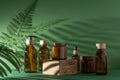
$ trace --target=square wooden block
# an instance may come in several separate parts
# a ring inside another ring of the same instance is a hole
[[[77,72],[77,61],[75,60],[51,60],[43,62],[43,68],[41,69],[43,69],[42,73],[44,74],[51,75],[61,75],[72,74],[76,74]]]

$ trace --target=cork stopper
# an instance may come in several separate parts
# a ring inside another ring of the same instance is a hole
[[[104,43],[101,44],[99,43],[96,44],[97,49],[106,49],[106,44]]]
[[[31,36],[29,36],[26,40],[26,45],[34,44],[34,42]]]
[[[47,42],[44,40],[40,40],[40,44],[41,46],[46,45],[47,45]]]

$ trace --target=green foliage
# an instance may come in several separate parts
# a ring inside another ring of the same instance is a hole
[[[31,34],[32,28],[35,28],[33,27],[32,26],[32,18],[34,10],[38,0],[35,0],[27,9],[22,12],[18,13],[18,15],[16,15],[16,17],[12,19],[12,22],[10,22],[7,28],[7,32],[6,33],[2,33],[1,37],[3,40],[2,39],[2,44],[3,44],[9,47],[10,48],[14,49],[15,51],[19,48],[17,47],[21,47],[24,48],[25,46],[25,39],[28,34]],[[26,31],[27,28],[28,31]]]
[[[29,35],[36,36],[38,42],[41,38],[41,34],[43,31],[48,29],[54,25],[62,22],[68,19],[69,18],[59,19],[55,20],[44,23],[41,24],[37,26],[33,26],[32,23],[32,19],[36,6],[38,0],[35,0],[28,8],[21,12],[16,15],[14,19],[13,17],[12,20],[9,24],[7,28],[7,32],[2,32],[2,34],[0,36],[1,39],[0,44],[1,42],[0,49],[0,75],[3,76],[7,76],[8,73],[6,72],[7,70],[10,74],[12,71],[12,70],[10,66],[8,65],[6,61],[3,60],[6,60],[12,64],[19,72],[20,70],[21,63],[19,57],[23,59],[23,53],[19,52],[18,51],[21,49],[23,51],[25,47],[25,41],[27,36]],[[16,52],[17,52],[19,53],[13,53]],[[15,55],[17,54],[18,56]]]
[[[9,63],[12,64],[16,68],[18,72],[19,71],[20,72],[20,68],[21,68],[21,62],[18,56],[16,55],[16,53],[13,52],[14,51],[3,45],[0,45],[0,76],[4,77],[4,76],[7,76],[8,75],[8,71],[10,73],[12,72],[12,69],[11,66],[9,66]],[[10,62],[8,63],[8,62]]]
[[[19,51],[21,49],[23,51],[25,47],[25,41],[28,35],[36,36],[38,42],[41,38],[41,33],[46,30],[50,28],[51,27],[53,27],[53,25],[60,23],[68,19],[68,18],[54,20],[44,23],[39,24],[41,25],[33,26],[32,23],[32,19],[36,6],[38,0],[35,0],[28,8],[21,12],[16,15],[16,17],[12,19],[12,20],[9,24],[7,28],[7,32],[2,32],[2,35],[0,37],[2,41],[0,42],[4,45],[5,45],[10,48],[14,50],[15,51]]]

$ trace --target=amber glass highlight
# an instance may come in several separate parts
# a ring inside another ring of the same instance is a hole
[[[97,50],[98,48],[96,55],[96,74],[107,74],[107,55],[105,51],[106,45],[104,44],[96,44]]]
[[[80,58],[78,54],[77,46],[75,46],[73,52],[73,54],[72,59],[78,60],[77,61],[77,71],[80,71]]]
[[[26,47],[24,53],[24,71],[27,72],[36,72],[37,70],[37,52],[34,46],[33,45],[33,41],[31,37],[30,38],[26,40]]]
[[[38,55],[39,59],[39,63],[38,68],[40,70],[42,70],[42,66],[43,62],[50,59],[50,54],[49,50],[47,46],[47,42],[45,40],[41,40],[40,43],[41,46],[39,50],[39,57]]]
[[[67,49],[65,44],[58,43],[54,43],[52,50],[52,59],[55,60],[63,60],[67,59]]]

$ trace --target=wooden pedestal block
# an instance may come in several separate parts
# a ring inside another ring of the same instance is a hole
[[[45,61],[43,64],[43,68],[41,69],[43,69],[42,73],[44,74],[51,75],[61,75],[72,74],[76,74],[77,72],[77,61],[75,60],[48,60],[50,61]]]

